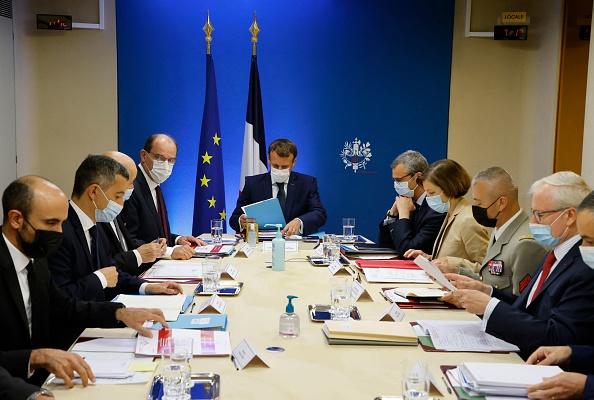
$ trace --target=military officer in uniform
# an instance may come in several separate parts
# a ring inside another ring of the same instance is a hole
[[[478,173],[474,178],[472,184],[472,189],[474,201],[473,214],[478,223],[486,227],[494,228],[485,259],[481,266],[464,259],[449,257],[449,264],[445,258],[433,261],[443,272],[456,273],[478,279],[484,283],[500,290],[519,295],[530,282],[533,272],[547,253],[547,249],[537,242],[530,233],[528,216],[520,207],[518,200],[518,189],[511,177],[503,168],[494,166],[486,169]]]

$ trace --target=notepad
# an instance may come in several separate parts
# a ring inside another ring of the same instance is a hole
[[[369,340],[381,342],[391,342],[405,344],[417,344],[417,336],[409,323],[399,322],[377,321],[362,320],[360,321],[345,321],[329,320],[324,323],[323,330],[330,339],[365,340]]]
[[[165,321],[176,321],[185,304],[192,302],[193,296],[177,295],[131,295],[121,294],[115,297],[114,301],[124,304],[127,308],[157,308],[161,310],[165,316]]]

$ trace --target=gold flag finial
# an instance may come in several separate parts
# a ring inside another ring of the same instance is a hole
[[[256,55],[256,44],[258,41],[257,35],[258,35],[260,31],[256,18],[256,13],[254,10],[254,19],[252,24],[249,30],[251,32],[252,36],[251,40],[253,44],[253,49],[252,47],[253,53],[251,54]]]
[[[205,33],[206,35],[205,40],[207,43],[207,54],[210,54],[210,49],[212,38],[211,34],[214,30],[214,28],[211,23],[210,20],[210,15],[209,10],[207,16],[207,21],[202,29]]]

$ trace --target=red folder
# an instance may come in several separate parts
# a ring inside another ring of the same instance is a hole
[[[420,270],[421,268],[415,264],[413,260],[362,260],[360,259],[355,261],[355,262],[360,269],[365,268],[388,268],[403,269]]]

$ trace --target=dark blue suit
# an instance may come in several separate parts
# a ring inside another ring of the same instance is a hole
[[[145,282],[141,278],[134,277],[118,268],[119,273],[117,285],[113,288],[103,288],[99,279],[94,273],[96,269],[93,264],[89,248],[81,222],[75,210],[69,205],[69,215],[62,225],[64,239],[59,249],[48,258],[48,264],[55,282],[70,295],[79,299],[96,301],[111,300],[119,293],[138,294],[141,284]],[[117,265],[110,255],[110,250],[107,238],[102,230],[98,229],[100,240],[100,268]]]
[[[129,234],[136,241],[140,241],[137,246],[155,241],[158,238],[164,238],[165,234],[161,228],[159,221],[159,217],[149,186],[145,177],[140,168],[137,165],[137,176],[134,182],[134,190],[131,197],[125,202],[124,207],[121,213],[121,217]],[[176,240],[179,235],[171,233],[169,222],[167,220],[167,228],[170,233],[167,239],[169,246],[174,246]]]
[[[420,206],[415,203],[416,210],[411,213],[410,218],[396,219],[385,225],[382,220],[379,227],[378,247],[390,247],[396,249],[399,255],[403,255],[408,249],[418,249],[428,254],[432,254],[433,246],[447,213],[438,213],[429,207],[424,198]]]
[[[493,297],[503,300],[495,307],[489,319],[486,331],[520,347],[523,358],[527,357],[540,346],[552,346],[572,344],[594,344],[594,280],[594,271],[583,262],[579,249],[580,239],[561,260],[547,279],[535,299],[526,307],[528,297],[536,280],[542,269],[544,260],[535,271],[534,278],[519,297],[493,289]]]
[[[293,171],[290,176],[287,188],[284,216],[287,223],[291,221],[295,218],[299,218],[303,223],[303,234],[306,235],[313,233],[318,232],[320,227],[324,225],[327,219],[326,211],[322,204],[319,194],[316,178],[308,175],[298,173]],[[243,214],[241,207],[272,198],[272,182],[270,172],[245,178],[244,188],[237,201],[237,205],[229,221],[231,227],[237,231],[240,230],[238,218]]]
[[[572,353],[568,370],[584,374],[587,374],[587,377],[582,397],[582,399],[594,399],[594,362],[593,364],[594,356],[594,346],[587,346],[571,345]]]

